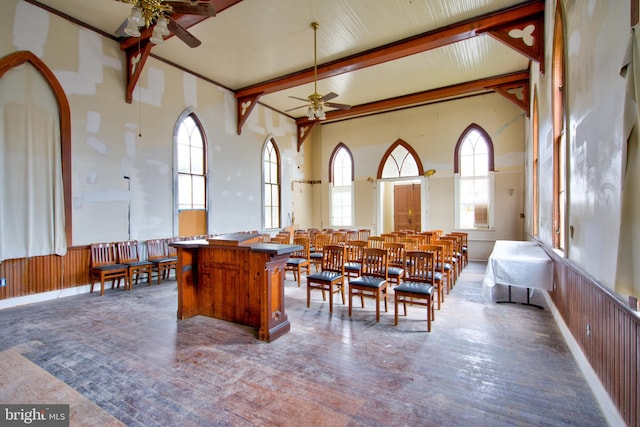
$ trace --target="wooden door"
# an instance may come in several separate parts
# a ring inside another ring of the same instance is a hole
[[[421,231],[421,188],[420,184],[409,184],[407,185],[398,185],[394,186],[394,227],[395,231],[406,230]]]

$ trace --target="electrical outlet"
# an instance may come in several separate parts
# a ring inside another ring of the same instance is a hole
[[[591,338],[592,333],[591,330],[591,325],[589,324],[588,323],[586,329],[587,337],[590,338]]]
[[[6,278],[0,278],[0,287],[5,287],[6,285]]]

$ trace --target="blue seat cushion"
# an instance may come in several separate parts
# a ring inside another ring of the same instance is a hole
[[[323,253],[321,252],[314,252],[310,254],[310,258],[315,259],[322,259],[323,255]]]
[[[433,286],[423,283],[417,282],[409,282],[405,281],[395,288],[394,287],[394,292],[404,292],[422,295],[432,295],[433,291]]]
[[[388,275],[391,276],[400,276],[404,275],[404,269],[400,267],[395,267],[391,266],[393,267],[388,267]]]
[[[316,281],[330,282],[340,278],[343,275],[338,272],[330,271],[320,271],[322,272],[317,272],[307,276],[307,281],[311,280]]]
[[[356,286],[374,288],[380,288],[386,285],[386,280],[378,277],[366,276],[361,276],[355,279],[354,279],[349,282],[350,286]]]
[[[351,272],[359,272],[361,269],[361,263],[357,262],[353,261],[355,262],[346,262],[345,265],[345,270]]]
[[[287,260],[287,265],[297,265],[308,262],[307,261],[307,260],[303,258],[291,258]]]
[[[98,270],[103,270],[108,271],[113,270],[124,269],[128,269],[128,266],[123,264],[108,264],[110,265],[106,265],[93,267],[93,269]]]
[[[152,265],[153,263],[146,261],[137,261],[133,262],[130,262],[125,264],[131,267],[135,267],[148,266]]]

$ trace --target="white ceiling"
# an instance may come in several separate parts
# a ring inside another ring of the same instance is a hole
[[[317,34],[317,60],[320,65],[518,4],[524,2],[509,0],[245,0],[217,12],[217,17],[209,18],[189,28],[189,32],[203,42],[199,47],[190,48],[176,37],[171,37],[162,44],[152,48],[151,55],[169,61],[234,91],[313,67],[313,31],[310,24],[315,21],[320,24]],[[356,106],[367,103],[528,69],[529,59],[517,51],[489,35],[485,34],[442,47],[318,81],[318,93],[336,92],[340,95],[332,101]],[[132,5],[114,0],[26,0],[35,5],[42,4],[112,36],[128,15]],[[259,102],[281,112],[304,104],[288,96],[305,98],[313,92],[313,82],[263,95]],[[305,116],[306,110],[302,108],[286,113],[295,118]],[[212,0],[213,5],[222,4],[226,0]]]

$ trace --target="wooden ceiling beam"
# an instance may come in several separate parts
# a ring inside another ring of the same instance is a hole
[[[424,91],[407,95],[354,106],[349,110],[334,110],[326,113],[326,119],[321,122],[326,123],[349,118],[368,115],[380,112],[391,111],[406,107],[423,105],[441,100],[454,98],[484,91],[495,91],[507,97],[521,106],[513,97],[513,93],[507,92],[514,88],[523,86],[527,88],[526,95],[528,99],[528,92],[529,70],[491,77]],[[298,152],[302,144],[309,134],[314,125],[320,121],[310,120],[306,117],[296,118],[297,134],[297,146]]]
[[[545,4],[543,0],[532,0],[521,4],[483,15],[392,43],[331,62],[318,65],[317,70],[319,80],[395,60],[411,55],[424,52],[478,36],[485,33],[498,30],[534,17],[543,16]],[[287,75],[243,88],[235,91],[236,99],[245,98],[250,98],[258,94],[262,95],[314,82],[314,71],[312,67],[299,72]]]
[[[149,40],[152,34],[152,27],[142,29],[140,37],[131,37],[123,38],[120,42],[120,49],[125,52],[127,68],[126,81],[126,90],[125,99],[127,103],[131,103],[133,92],[140,76],[144,65],[151,51],[153,45]],[[182,27],[187,29],[211,17],[207,16],[173,13],[170,17]],[[234,5],[244,0],[209,0],[217,14]],[[166,39],[174,36],[173,31]]]

